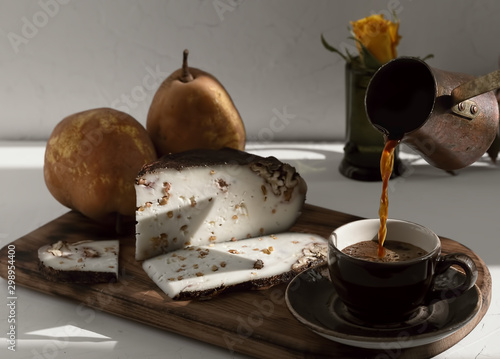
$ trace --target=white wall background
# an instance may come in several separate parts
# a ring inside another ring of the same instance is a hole
[[[492,0],[473,1],[459,0],[424,1],[400,0],[349,1],[305,0],[110,0],[106,1],[88,0],[0,0],[0,139],[41,140],[48,138],[54,126],[64,117],[75,112],[102,106],[113,107],[128,112],[144,124],[148,108],[156,88],[165,77],[180,66],[183,48],[190,49],[190,65],[211,72],[226,86],[245,122],[249,140],[321,140],[342,139],[344,135],[344,63],[337,55],[327,52],[320,43],[321,32],[336,47],[348,42],[348,22],[382,10],[388,15],[393,8],[401,21],[400,33],[403,37],[398,49],[400,55],[424,56],[432,52],[436,57],[429,62],[433,67],[478,75],[497,69],[500,52],[500,1]],[[290,121],[287,125],[271,133],[270,128],[271,119],[280,114]]]

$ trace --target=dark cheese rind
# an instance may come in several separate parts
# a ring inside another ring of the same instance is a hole
[[[308,268],[312,268],[326,264],[326,258],[311,260],[307,266],[303,266],[300,270],[299,268],[270,277],[252,280],[233,285],[224,286],[198,291],[183,291],[173,298],[175,300],[194,300],[192,299],[203,300],[210,299],[223,293],[239,292],[244,291],[266,290],[280,284],[287,283],[299,273]]]
[[[268,157],[266,158],[235,149],[227,148],[218,150],[198,149],[165,155],[156,161],[146,165],[142,168],[138,175],[138,179],[145,174],[166,168],[170,169],[181,170],[185,168],[196,167],[208,167],[222,165],[249,165],[253,163],[260,163],[264,165],[277,168],[284,164],[274,157]]]
[[[57,270],[53,268],[45,266],[39,261],[39,267],[40,271],[45,278],[50,281],[55,282],[60,282],[77,283],[86,284],[109,283],[113,283],[117,282],[118,278],[115,273],[96,272],[88,271],[84,272],[80,271],[67,271]]]

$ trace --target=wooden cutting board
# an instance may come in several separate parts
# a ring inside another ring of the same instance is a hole
[[[71,211],[13,242],[16,248],[16,284],[45,293],[78,301],[98,310],[203,341],[234,351],[261,358],[331,358],[335,357],[366,358],[376,357],[378,353],[373,350],[355,348],[330,341],[312,332],[296,320],[290,313],[285,303],[284,293],[286,288],[285,284],[261,291],[237,292],[223,294],[211,300],[199,301],[174,301],[168,298],[149,278],[134,258],[135,244],[133,228],[129,228],[128,234],[118,236],[113,233],[107,233],[100,227],[76,212]],[[88,239],[98,240],[116,238],[121,240],[120,259],[120,281],[113,284],[83,285],[48,282],[38,272],[37,251],[42,245],[64,240],[71,242]],[[391,358],[427,358],[438,354],[454,345],[471,331],[480,321],[488,309],[491,297],[491,277],[485,263],[469,249],[450,239],[442,238],[443,253],[459,251],[469,254],[476,262],[479,273],[477,284],[483,300],[482,306],[477,316],[457,332],[439,342],[391,353]],[[307,204],[292,231],[315,233],[327,238],[334,229],[343,224],[360,218],[351,215]],[[0,275],[7,276],[7,245],[0,252]]]

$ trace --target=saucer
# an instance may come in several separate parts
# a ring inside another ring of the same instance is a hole
[[[323,266],[309,269],[296,276],[289,284],[286,290],[285,297],[287,305],[290,311],[300,322],[319,335],[336,342],[352,346],[371,349],[403,349],[432,343],[440,340],[454,333],[474,318],[481,308],[482,298],[476,285],[458,297],[452,299],[437,301],[428,306],[421,306],[416,314],[406,322],[386,325],[377,325],[363,322],[350,315],[330,282],[327,267]],[[454,282],[463,280],[464,275],[455,269],[451,268],[440,276],[440,282]]]

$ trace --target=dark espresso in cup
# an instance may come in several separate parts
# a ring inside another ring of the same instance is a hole
[[[417,246],[412,244],[399,241],[385,241],[384,246],[384,254],[381,258],[378,254],[378,241],[372,240],[364,241],[353,244],[343,249],[342,252],[356,258],[374,262],[399,262],[421,257],[429,252]]]

